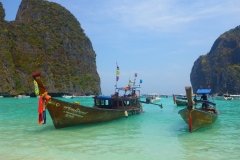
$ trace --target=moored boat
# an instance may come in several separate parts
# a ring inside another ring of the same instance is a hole
[[[53,121],[55,128],[59,128],[75,126],[78,125],[95,123],[104,122],[114,120],[121,118],[126,117],[137,114],[143,113],[141,102],[138,101],[138,98],[130,97],[123,97],[116,95],[112,97],[108,96],[98,96],[94,97],[94,106],[90,107],[79,104],[70,103],[53,98],[50,99],[47,108]]]
[[[30,98],[30,96],[24,95],[18,95],[14,98]]]
[[[218,94],[213,97],[217,100],[233,100],[234,98],[232,97],[235,97],[231,95],[227,93],[223,94]],[[237,96],[236,95],[236,97],[237,97]],[[237,98],[235,98],[235,99],[236,99]]]
[[[66,95],[66,94],[61,97],[64,98],[71,99],[76,97],[73,95]]]
[[[144,112],[142,108],[142,103],[147,103],[141,101],[136,95],[136,91],[140,96],[140,89],[139,91],[140,86],[132,86],[116,88],[116,93],[112,96],[102,96],[102,95],[94,97],[94,103],[93,107],[85,106],[80,103],[71,103],[50,97],[46,98],[47,94],[46,88],[43,86],[41,78],[39,72],[33,74],[33,79],[37,82],[39,89],[40,96],[39,100],[39,104],[44,104],[39,106],[41,112],[39,114],[39,124],[44,124],[45,122],[44,117],[45,119],[44,113],[45,109],[47,109],[53,121],[55,128],[61,128],[68,127],[85,124],[97,123],[109,121],[119,119],[121,118],[140,114]],[[119,94],[120,91],[124,91],[125,95],[121,96]],[[40,103],[41,100],[44,103]],[[126,94],[127,92],[130,94]]]
[[[95,95],[76,95],[76,98],[91,98],[95,97]]]
[[[225,97],[222,97],[226,100],[234,100],[232,99],[234,98],[229,95],[222,95]]]
[[[186,96],[185,96],[181,94],[173,94],[173,98],[174,104],[176,104],[178,106],[187,106],[187,100]]]
[[[168,95],[164,94],[160,94],[160,97],[167,98],[168,98]]]
[[[191,94],[191,87],[186,87],[186,90],[188,102],[188,106],[184,109],[183,109],[178,112],[186,123],[189,125],[189,131],[191,132],[196,130],[199,128],[211,125],[212,124],[215,122],[219,115],[219,113],[217,109],[216,108],[216,103],[212,102],[208,100],[197,100],[198,103],[202,103],[202,106],[198,108],[194,108],[192,99]],[[210,94],[211,90],[212,89],[198,89],[197,94],[201,94],[205,95],[206,94]]]
[[[187,97],[184,95],[173,95],[174,99],[174,104],[176,104],[178,106],[187,106],[188,104]],[[194,105],[198,105],[199,104],[196,100],[196,97],[198,96],[194,96],[194,99],[192,96],[193,102]]]
[[[183,99],[176,99],[176,105],[179,106],[187,106],[188,102],[187,104],[187,100]]]
[[[230,95],[233,99],[234,100],[239,100],[240,99],[240,95],[238,94],[230,94]]]
[[[149,102],[147,103],[151,102],[152,103],[156,101],[160,101],[161,99],[159,95],[160,94],[154,93],[149,93],[151,94],[147,94],[146,97],[146,102]]]

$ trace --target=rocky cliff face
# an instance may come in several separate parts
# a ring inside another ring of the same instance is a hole
[[[1,2],[0,3],[0,22],[3,22],[5,17],[5,9],[4,11],[3,6]]]
[[[237,27],[226,32],[219,37],[214,43],[209,53],[205,55],[199,57],[195,62],[191,71],[190,78],[194,94],[198,88],[203,87],[201,88],[210,87],[213,93],[225,93],[227,92],[231,94],[235,94],[240,93],[240,26]]]
[[[4,21],[5,13],[0,1],[0,5],[0,60],[0,80],[0,94],[3,93],[12,94],[29,93],[33,92],[33,80],[31,76],[33,72],[40,71],[42,74],[44,82],[47,86],[49,92],[56,93],[65,92],[82,94],[83,93],[101,93],[100,82],[100,78],[97,72],[96,61],[96,55],[94,51],[90,40],[85,34],[78,21],[68,10],[56,3],[50,2],[43,0],[22,0],[15,21],[9,22]]]

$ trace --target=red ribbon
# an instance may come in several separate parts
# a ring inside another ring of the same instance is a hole
[[[38,120],[38,124],[41,124],[43,121],[43,99],[40,95],[39,101],[38,110],[39,117]]]
[[[191,111],[189,111],[189,132],[192,132],[192,118]]]

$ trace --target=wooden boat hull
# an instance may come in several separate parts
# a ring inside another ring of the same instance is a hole
[[[155,102],[159,102],[160,100],[161,99],[156,99],[146,98],[146,102],[150,103],[148,102],[152,103]]]
[[[82,105],[71,103],[66,102],[56,99],[52,98],[49,102],[47,106],[47,108],[53,121],[55,128],[61,128],[75,126],[85,124],[89,124],[103,122],[119,119],[125,117],[126,117],[126,115],[125,111],[127,110],[128,116],[136,114],[142,113],[142,108],[138,108],[130,109],[132,108],[112,109],[108,109],[91,107],[87,107]]]
[[[187,108],[185,109],[183,109],[178,112],[186,123],[189,124],[189,115],[191,112],[192,120],[192,131],[193,131],[199,128],[208,126],[214,123],[218,117],[219,115],[217,110],[216,113],[213,113],[213,111],[207,111],[199,109],[188,110]]]
[[[176,102],[177,106],[187,106],[188,103],[186,101],[180,100],[177,99]]]
[[[177,100],[176,101],[177,106],[187,106],[188,105],[187,101]],[[194,106],[198,105],[200,103],[194,103]]]

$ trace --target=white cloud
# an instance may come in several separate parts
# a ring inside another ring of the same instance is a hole
[[[177,1],[151,0],[146,1],[141,1],[133,2],[131,1],[123,3],[113,4],[115,5],[107,8],[110,8],[103,13],[125,26],[134,28],[136,27],[140,27],[151,30],[158,31],[173,31],[173,27],[177,27],[179,29],[185,25],[196,22],[197,20],[201,20],[215,18],[224,14],[239,14],[240,12],[239,6],[239,2],[235,1],[231,1],[231,4],[224,1],[202,1],[198,2],[190,1],[184,4],[181,4],[181,1]]]

